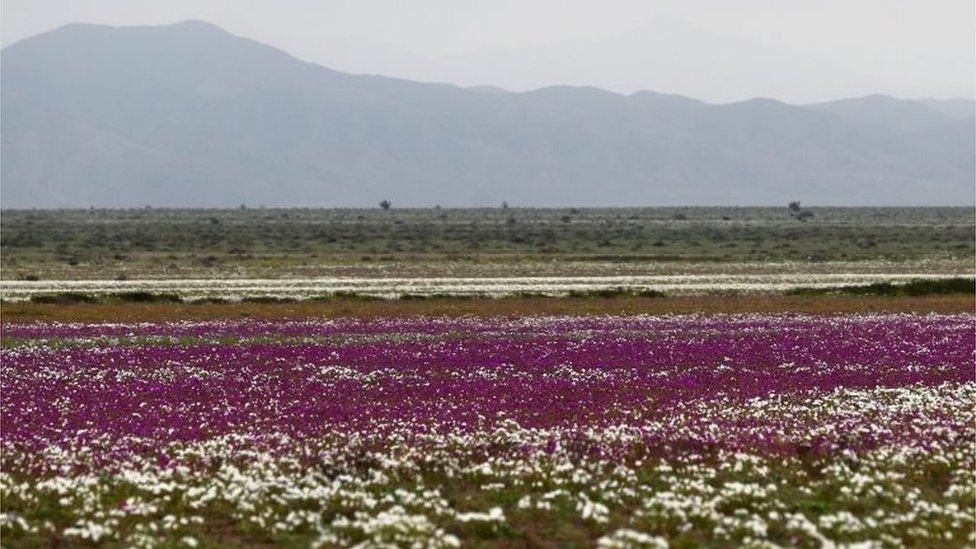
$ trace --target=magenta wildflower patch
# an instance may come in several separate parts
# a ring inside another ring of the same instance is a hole
[[[138,544],[210,537],[206,526],[218,518],[255,526],[269,536],[297,536],[313,544],[375,543],[453,545],[461,540],[518,537],[522,521],[576,520],[591,524],[587,535],[607,546],[674,542],[743,543],[750,539],[780,543],[836,541],[920,542],[940,528],[960,544],[972,529],[972,483],[976,342],[973,316],[908,315],[836,316],[745,315],[726,316],[260,321],[118,325],[39,324],[4,326],[0,370],[5,535],[45,538],[54,534]],[[842,495],[819,501],[858,480],[854,473],[872,478],[877,504],[853,508]],[[929,485],[920,497],[940,512],[903,521],[907,508],[896,498],[918,484]],[[168,507],[196,509],[191,518],[161,527]],[[218,494],[242,482],[257,491],[250,496]],[[51,494],[60,495],[57,512],[37,507]],[[100,492],[96,502],[78,503],[88,485]],[[159,482],[178,485],[160,500]],[[139,505],[157,509],[132,518]]]

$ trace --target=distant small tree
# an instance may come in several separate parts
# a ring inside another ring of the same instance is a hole
[[[799,213],[801,209],[800,201],[791,201],[788,206],[793,215],[795,215]]]
[[[507,202],[508,201],[503,201],[501,205],[501,206],[503,209],[507,209],[509,206]]]
[[[379,206],[384,210],[390,210],[392,205],[390,201],[385,199],[379,203]]]

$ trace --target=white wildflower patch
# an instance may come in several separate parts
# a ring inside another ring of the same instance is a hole
[[[593,292],[622,289],[663,291],[673,295],[730,291],[749,292],[780,291],[798,287],[814,288],[835,286],[866,285],[883,282],[905,282],[920,278],[948,278],[960,276],[957,272],[860,272],[804,273],[783,269],[784,272],[758,273],[658,274],[583,276],[485,276],[404,278],[392,277],[361,278],[213,279],[95,280],[4,280],[0,286],[0,298],[10,301],[26,300],[32,296],[62,292],[76,292],[94,295],[107,295],[128,292],[145,292],[175,294],[189,300],[206,298],[239,299],[252,297],[307,298],[339,294],[394,299],[404,296],[471,296],[494,297],[524,294],[560,296],[575,292]]]

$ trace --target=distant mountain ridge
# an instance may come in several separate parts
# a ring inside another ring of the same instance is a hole
[[[24,40],[1,50],[0,203],[3,207],[168,206],[372,206],[384,198],[398,205],[486,206],[502,203],[526,206],[596,205],[776,205],[795,200],[827,205],[972,205],[976,199],[976,125],[970,100],[901,100],[879,95],[799,107],[766,98],[716,106],[685,97],[645,91],[626,96],[594,88],[555,86],[518,93],[487,86],[469,88],[339,72],[297,59],[272,47],[233,35],[205,22],[189,21],[166,26],[118,27],[75,24]]]
[[[865,97],[846,99],[816,104],[806,105],[810,108],[838,114],[855,120],[908,130],[934,127],[950,123],[953,117],[920,101],[898,99],[888,96],[878,94]]]

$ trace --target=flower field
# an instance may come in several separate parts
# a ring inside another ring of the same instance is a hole
[[[4,324],[0,372],[2,536],[5,546],[87,543],[133,546],[262,545],[325,546],[597,545],[603,547],[728,546],[753,545],[973,546],[976,505],[976,315],[735,315],[341,319],[110,324]]]
[[[70,292],[96,296],[135,292],[148,292],[174,294],[188,300],[212,299],[275,298],[307,299],[343,295],[394,299],[406,296],[425,297],[435,296],[496,297],[531,295],[564,296],[577,292],[594,292],[611,290],[658,291],[674,295],[730,292],[759,293],[777,292],[801,287],[820,288],[842,285],[867,285],[875,283],[903,283],[919,279],[950,279],[960,276],[952,272],[928,273],[898,273],[788,273],[766,274],[714,274],[582,276],[433,277],[402,278],[380,277],[361,278],[275,279],[156,279],[134,280],[48,280],[32,281],[6,280],[0,286],[0,298],[7,301],[25,301],[34,296]]]

